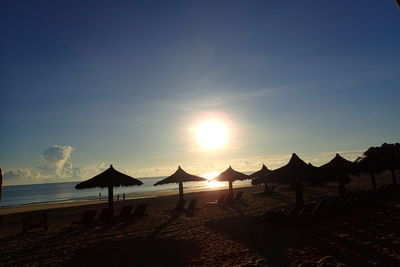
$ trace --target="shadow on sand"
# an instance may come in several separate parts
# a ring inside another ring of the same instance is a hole
[[[185,266],[197,263],[191,261],[198,253],[199,249],[193,242],[173,239],[152,239],[140,240],[131,239],[119,241],[113,241],[102,244],[98,244],[81,249],[75,252],[73,256],[67,263],[67,265],[74,266]]]

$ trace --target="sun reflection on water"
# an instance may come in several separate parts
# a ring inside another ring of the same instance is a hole
[[[217,172],[209,172],[204,174],[201,176],[209,180],[208,181],[207,186],[210,188],[224,187],[224,183],[215,180],[211,180],[220,174]]]

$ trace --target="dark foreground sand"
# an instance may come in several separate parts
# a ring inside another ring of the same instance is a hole
[[[116,204],[116,214],[122,205],[148,203],[148,216],[137,220],[106,224],[99,224],[89,227],[76,226],[70,227],[71,221],[78,219],[85,210],[94,207],[98,209],[105,207],[105,203],[47,210],[49,221],[49,231],[43,230],[22,234],[22,218],[27,213],[21,213],[2,215],[0,235],[0,266],[36,265],[101,266],[270,266],[400,266],[400,191],[386,196],[377,196],[373,203],[340,215],[321,218],[318,222],[296,225],[270,225],[261,220],[266,210],[275,207],[289,207],[293,205],[294,193],[283,190],[266,197],[252,194],[263,190],[261,186],[237,189],[245,192],[243,201],[234,205],[226,206],[208,205],[204,204],[217,198],[221,191],[191,193],[186,195],[187,200],[199,198],[199,208],[192,217],[184,213],[174,216],[164,211],[175,206],[177,196],[165,196],[156,198],[124,201]],[[306,202],[335,196],[337,188],[333,185],[323,187],[309,187],[305,189]]]

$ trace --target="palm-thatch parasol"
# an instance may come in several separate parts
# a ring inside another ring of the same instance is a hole
[[[336,156],[329,162],[319,167],[319,169],[323,171],[327,177],[327,181],[337,181],[339,184],[339,193],[343,196],[345,193],[345,184],[350,183],[350,178],[345,174],[350,174],[359,175],[360,171],[359,166],[355,163],[347,160],[342,157],[337,153]]]
[[[271,170],[270,170],[263,164],[261,169],[250,175],[249,175],[252,180],[252,184],[255,185],[263,183],[265,184],[264,193],[267,193],[268,189],[268,175],[270,174]]]
[[[306,182],[315,181],[320,174],[320,172],[317,167],[315,167],[306,163],[302,160],[294,153],[293,153],[291,158],[288,164],[284,166],[272,171],[269,175],[269,181],[274,182],[286,184],[290,184],[296,193],[296,205],[304,206],[304,199],[303,194],[302,183]]]
[[[355,162],[359,165],[360,171],[366,173],[370,173],[371,177],[371,183],[373,191],[377,191],[376,180],[376,176],[374,175],[382,173],[385,169],[385,163],[381,158],[379,155],[379,151],[378,148],[374,147],[370,147],[368,150],[363,153],[362,157],[357,158]]]
[[[110,213],[113,214],[113,187],[142,185],[143,183],[141,181],[124,174],[114,169],[111,164],[108,169],[92,178],[88,180],[82,182],[76,185],[74,189],[81,189],[94,188],[98,187],[103,188],[108,187],[108,198]]]
[[[154,186],[172,183],[179,183],[179,199],[183,201],[183,183],[185,182],[198,181],[206,181],[207,179],[198,176],[192,175],[186,172],[179,166],[177,171],[175,173],[168,177],[154,184]]]
[[[229,168],[212,179],[212,180],[223,181],[228,181],[229,183],[229,193],[232,194],[233,192],[233,182],[237,180],[244,180],[249,179],[251,178],[247,175],[243,173],[236,171],[230,166],[229,167]]]

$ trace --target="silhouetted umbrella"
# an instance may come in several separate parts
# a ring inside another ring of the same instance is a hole
[[[252,180],[252,184],[255,185],[263,183],[265,184],[264,194],[265,193],[268,191],[268,175],[272,172],[264,165],[266,164],[263,164],[261,169],[250,175],[249,175]]]
[[[244,180],[252,178],[247,175],[237,171],[235,171],[230,165],[229,168],[212,179],[212,180],[223,181],[228,181],[229,183],[229,193],[233,194],[233,182],[237,180]]]
[[[291,186],[296,192],[296,205],[304,205],[304,200],[302,186],[302,182],[307,182],[316,181],[316,178],[322,174],[318,169],[318,168],[313,166],[306,163],[302,160],[294,153],[293,153],[291,158],[288,164],[275,170],[272,170],[269,176],[269,181],[274,182],[293,185]]]
[[[108,187],[108,193],[109,209],[113,215],[113,187],[142,185],[143,183],[141,181],[124,174],[114,169],[111,164],[108,169],[92,178],[86,181],[80,183],[75,186],[76,189],[97,188],[95,187],[103,188]]]
[[[342,196],[345,192],[345,184],[350,183],[350,178],[345,174],[350,174],[359,175],[360,171],[359,166],[355,163],[347,160],[342,157],[337,153],[336,156],[329,162],[319,167],[325,174],[327,179],[326,181],[337,181],[339,184],[339,191]]]
[[[376,180],[376,176],[374,175],[382,173],[385,169],[385,163],[378,155],[379,153],[378,148],[374,147],[370,147],[368,150],[363,153],[362,157],[357,158],[355,162],[359,165],[361,172],[365,173],[369,173],[371,176],[371,183],[373,191],[377,191]]]
[[[173,183],[178,183],[179,185],[179,196],[180,200],[183,200],[183,183],[185,182],[200,181],[206,181],[207,179],[198,176],[192,175],[186,172],[179,166],[177,171],[175,173],[168,177],[154,184],[154,186]]]
[[[400,10],[400,0],[395,0],[397,6]]]

